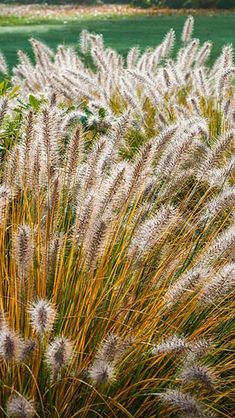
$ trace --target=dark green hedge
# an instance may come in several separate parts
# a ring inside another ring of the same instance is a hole
[[[224,9],[235,8],[235,0],[133,0],[133,4],[139,6],[143,7],[147,7],[154,6],[158,7],[183,8],[215,8]]]
[[[231,8],[235,8],[235,0],[191,0],[192,6],[192,7],[207,8],[213,7],[226,9]]]
[[[5,3],[14,4],[12,3],[27,4],[39,3],[46,4],[82,4],[80,5],[89,4],[96,4],[103,3],[110,4],[114,3],[125,4],[131,3],[136,6],[145,7],[149,7],[154,6],[159,7],[182,8],[217,8],[224,9],[235,8],[235,0],[68,0],[70,1],[62,0],[0,0],[0,3]]]
[[[11,4],[46,4],[50,5],[67,4],[78,4],[82,5],[87,4],[95,4],[98,2],[99,4],[99,0],[73,0],[69,1],[63,0],[0,0],[0,3]]]
[[[100,4],[104,3],[105,4],[130,4],[132,0],[0,0],[0,5],[1,3],[10,4],[44,4],[53,5],[62,4],[74,4],[79,5]]]

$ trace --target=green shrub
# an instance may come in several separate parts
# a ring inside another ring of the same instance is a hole
[[[65,0],[2,0],[0,3],[15,4],[49,4],[47,5],[69,4],[67,3],[82,5],[90,5],[100,3],[100,1],[98,0],[71,0],[71,3],[69,0],[69,2]]]
[[[190,5],[190,0],[166,0],[165,2],[165,6],[168,7],[177,8],[181,9],[179,8],[189,7]]]
[[[235,0],[133,0],[133,4],[137,6],[144,7],[166,7],[179,9],[184,8],[204,8],[202,9],[211,8],[217,8],[224,9],[235,8]]]
[[[223,9],[235,8],[235,0],[217,0],[217,7]]]
[[[217,1],[215,0],[191,0],[191,2],[190,2],[192,7],[195,8],[211,8],[216,7],[216,5]]]

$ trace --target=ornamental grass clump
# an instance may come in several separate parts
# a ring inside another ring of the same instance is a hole
[[[23,51],[19,51],[17,64],[8,79],[1,82],[0,113],[0,277],[0,413],[14,417],[59,417],[63,418],[128,417],[231,417],[235,414],[232,399],[233,387],[235,220],[234,212],[235,156],[234,64],[232,45],[226,45],[213,66],[207,65],[212,45],[210,41],[203,43],[193,37],[194,20],[190,16],[184,27],[181,48],[174,54],[175,31],[171,29],[160,44],[141,53],[137,47],[132,48],[125,59],[112,49],[106,47],[102,36],[83,31],[80,38],[80,53],[70,46],[59,45],[55,51],[35,39],[31,40],[35,59],[33,63]],[[7,66],[1,54],[0,70],[5,74]]]

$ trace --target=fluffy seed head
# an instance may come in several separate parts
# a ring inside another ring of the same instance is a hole
[[[0,52],[0,72],[4,74],[7,74],[8,72],[8,66],[5,58],[1,51]]]
[[[35,416],[36,414],[33,401],[28,401],[25,397],[18,395],[14,395],[8,400],[7,405],[7,413],[10,417],[15,418],[31,418]]]
[[[205,366],[194,364],[196,365],[187,366],[187,363],[185,367],[179,376],[183,383],[188,384],[186,383],[193,382],[198,382],[200,383],[208,389],[214,391],[214,385],[215,377],[211,371]]]
[[[113,364],[103,361],[96,360],[93,364],[88,371],[88,375],[94,385],[104,385],[112,383],[115,379],[115,369],[113,365]]]
[[[111,363],[115,363],[121,358],[125,351],[128,347],[129,344],[125,341],[123,341],[120,337],[116,335],[111,333],[106,338],[102,344],[96,355],[96,359],[100,361]]]
[[[210,350],[212,345],[212,341],[210,339],[200,338],[196,339],[190,343],[189,347],[190,349],[186,354],[185,360],[187,364],[194,364],[196,360],[197,361],[202,359],[209,351]]]
[[[13,193],[12,189],[8,186],[4,184],[3,183],[0,187],[0,225],[4,223],[6,209],[7,205],[10,201],[14,194]]]
[[[37,344],[35,340],[31,339],[27,340],[29,341],[24,341],[23,344],[21,352],[19,356],[20,361],[24,361],[28,359],[36,349],[37,348]]]
[[[155,355],[163,353],[184,353],[189,350],[189,344],[183,336],[180,336],[174,335],[164,339],[164,340],[155,346],[152,350],[152,354]]]
[[[4,120],[6,113],[8,109],[8,98],[4,97],[0,99],[0,128]],[[1,73],[1,69],[0,67],[0,71]]]
[[[201,303],[205,304],[209,304],[219,300],[234,290],[235,276],[235,263],[229,263],[224,266],[204,288],[203,292],[200,298]]]
[[[31,228],[27,225],[20,225],[14,237],[14,254],[16,262],[19,272],[20,275],[24,277],[28,272],[32,263],[33,259],[33,248],[32,233]]]
[[[48,347],[46,353],[46,361],[51,371],[53,378],[56,378],[61,369],[65,367],[68,364],[72,357],[73,350],[73,346],[71,342],[67,339],[63,337],[57,337]]]
[[[181,300],[184,296],[188,295],[205,279],[208,274],[207,270],[201,267],[192,268],[179,279],[169,287],[164,297],[167,307],[171,306],[175,304]]]
[[[194,20],[193,16],[189,16],[185,22],[182,33],[182,38],[181,38],[184,43],[186,43],[190,41],[193,31],[194,24]]]
[[[5,360],[16,360],[16,361],[20,360],[20,355],[22,348],[22,341],[20,337],[13,331],[4,326],[3,327],[0,332],[0,356]]]
[[[30,307],[29,311],[31,318],[31,322],[34,329],[38,334],[42,335],[47,332],[48,333],[52,330],[56,315],[56,312],[54,307],[51,303],[46,300],[42,299],[37,300],[39,301],[33,303]]]
[[[198,418],[205,418],[206,416],[203,409],[202,408],[195,399],[194,397],[187,393],[185,393],[177,389],[169,389],[162,393],[161,392],[160,397],[164,403],[171,405],[176,411],[185,414],[184,416]]]

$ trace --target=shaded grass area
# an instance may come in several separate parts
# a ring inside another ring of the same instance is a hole
[[[7,58],[10,68],[17,63],[17,50],[22,49],[31,56],[32,51],[28,39],[34,37],[46,43],[54,49],[60,43],[77,45],[79,35],[82,29],[104,34],[105,44],[114,48],[125,55],[130,47],[138,45],[142,50],[150,46],[156,46],[171,27],[176,30],[177,38],[176,46],[179,46],[180,35],[185,17],[181,15],[161,16],[141,16],[122,16],[117,17],[113,16],[96,18],[92,17],[87,17],[75,20],[67,20],[43,19],[28,21],[24,18],[10,17],[0,17],[0,48]],[[196,21],[196,25],[194,36],[199,37],[201,41],[211,39],[214,43],[211,60],[213,61],[220,51],[222,46],[227,43],[233,43],[235,39],[235,13],[228,15],[203,15],[195,17]]]

